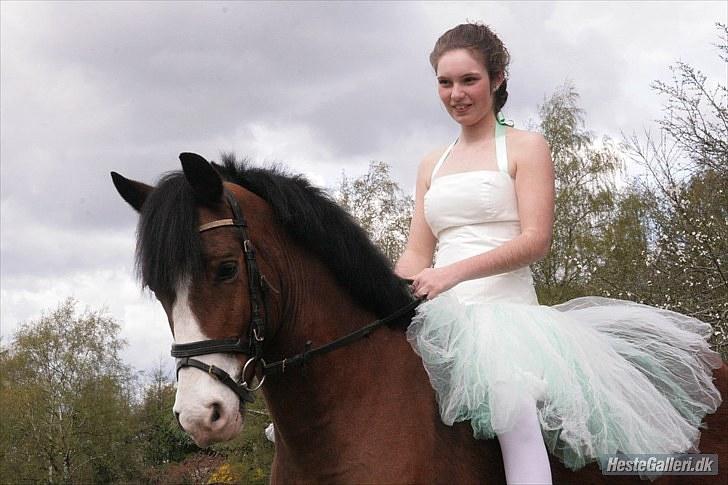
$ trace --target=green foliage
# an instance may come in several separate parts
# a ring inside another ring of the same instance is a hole
[[[645,302],[652,301],[649,295],[659,290],[649,276],[645,262],[649,249],[650,220],[648,214],[650,202],[642,193],[628,189],[619,194],[610,220],[600,233],[599,237],[595,242],[599,256],[589,280],[589,291],[593,294],[601,294],[608,297],[631,298]]]
[[[151,382],[144,391],[143,399],[137,411],[137,415],[139,430],[139,438],[144,465],[148,467],[158,466],[181,461],[189,454],[199,450],[187,434],[183,432],[177,424],[172,411],[175,398],[175,388],[166,375],[161,363],[159,367],[155,369],[151,377]]]
[[[105,482],[130,478],[138,467],[133,451],[134,436],[132,418],[134,379],[128,367],[122,363],[118,353],[125,343],[119,336],[119,324],[102,312],[87,311],[77,317],[74,300],[68,299],[50,314],[22,325],[15,335],[12,346],[2,352],[2,366],[0,418],[4,424],[0,440],[0,476],[11,477],[20,482],[34,482],[41,481],[66,483]]]
[[[144,465],[143,478],[144,482],[162,485],[175,485],[181,483],[243,483],[247,484],[268,483],[275,446],[265,437],[264,430],[271,421],[261,394],[257,396],[256,403],[247,404],[243,432],[237,437],[229,442],[216,445],[201,451],[177,425],[172,412],[175,390],[161,365],[154,372],[150,383],[144,391],[144,397],[138,409],[139,437]]]
[[[609,139],[603,139],[601,148],[597,147],[592,135],[584,128],[584,113],[578,106],[578,94],[573,86],[567,84],[561,87],[539,107],[541,131],[549,143],[554,164],[556,193],[552,248],[547,257],[532,266],[539,299],[544,304],[555,304],[584,294],[585,286],[600,255],[598,234],[611,215],[616,196],[613,180],[614,174],[620,170],[622,163]]]
[[[548,257],[533,266],[540,302],[554,304],[574,297],[591,294],[627,299],[681,312],[711,323],[714,329],[713,343],[728,361],[728,273],[725,268],[728,251],[728,87],[720,82],[710,88],[706,76],[687,63],[677,62],[672,68],[672,82],[655,81],[652,88],[665,97],[665,116],[659,121],[660,134],[655,138],[648,132],[643,138],[633,135],[621,145],[620,151],[644,168],[645,174],[618,191],[612,180],[622,166],[612,142],[606,139],[597,150],[590,134],[583,128],[582,114],[577,104],[578,96],[569,85],[560,89],[540,107],[542,131],[550,144],[555,167],[557,192],[552,250]],[[722,60],[728,64],[728,30],[725,25],[717,24],[722,36],[718,47]]]
[[[275,449],[274,444],[267,440],[264,434],[265,429],[271,421],[261,394],[259,395],[256,402],[247,406],[244,429],[240,435],[231,441],[214,445],[212,449],[226,457],[227,468],[221,471],[221,475],[228,476],[230,481],[226,483],[265,484],[269,482],[271,466]]]

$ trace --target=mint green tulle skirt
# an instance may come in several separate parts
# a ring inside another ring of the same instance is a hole
[[[578,298],[554,307],[503,302],[463,303],[447,292],[420,305],[407,332],[407,339],[422,360],[436,394],[442,420],[446,424],[469,420],[476,438],[489,438],[512,429],[524,398],[534,400],[547,448],[571,469],[577,469],[605,454],[621,453],[675,453],[698,450],[701,420],[720,405],[721,397],[713,382],[712,369],[721,367],[721,358],[706,344],[712,330],[708,324],[681,314],[631,302],[597,297]]]

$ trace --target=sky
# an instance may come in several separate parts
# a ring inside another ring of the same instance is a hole
[[[365,172],[370,161],[387,161],[394,177],[407,192],[413,190],[417,165],[424,154],[455,139],[459,129],[440,105],[428,56],[440,34],[463,21],[482,21],[497,33],[511,54],[505,116],[521,129],[536,129],[539,103],[568,81],[578,90],[588,129],[599,137],[654,131],[665,101],[649,87],[654,80],[671,80],[670,66],[682,59],[717,81],[726,82],[726,65],[718,58],[716,22],[728,23],[727,2],[325,2],[5,2],[0,3],[0,335],[6,344],[20,323],[36,319],[71,295],[78,300],[78,309],[104,309],[122,325],[122,335],[129,343],[122,356],[139,371],[173,363],[168,353],[172,339],[162,307],[140,288],[133,269],[136,214],[115,192],[109,174],[111,170],[152,185],[163,172],[180,169],[178,154],[190,150],[217,161],[221,152],[231,151],[261,163],[277,162],[325,187],[334,187],[343,172],[352,177]]]

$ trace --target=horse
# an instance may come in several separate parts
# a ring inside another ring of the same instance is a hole
[[[219,165],[193,153],[180,154],[182,170],[168,173],[154,187],[111,172],[113,182],[121,197],[138,212],[136,267],[143,286],[152,291],[165,310],[174,339],[172,355],[176,357],[178,386],[173,411],[179,424],[200,447],[234,438],[244,426],[245,405],[260,388],[275,426],[275,453],[271,471],[271,483],[506,483],[498,440],[475,440],[466,421],[448,427],[440,419],[436,398],[421,361],[404,337],[415,303],[406,282],[394,274],[390,264],[354,220],[323,191],[313,186],[301,175],[290,175],[278,167],[259,168],[226,154]],[[554,483],[636,483],[638,476],[604,476],[595,462],[574,472],[550,456]],[[717,412],[706,417],[700,451],[728,457],[725,435],[728,411],[724,402]],[[718,476],[663,476],[656,483],[718,483]],[[722,396],[728,391],[728,370],[725,364],[714,373]]]

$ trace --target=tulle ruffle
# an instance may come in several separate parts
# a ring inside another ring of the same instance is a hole
[[[630,302],[597,297],[579,298],[554,307],[500,302],[463,304],[449,292],[420,305],[407,332],[409,342],[422,359],[437,397],[442,421],[450,426],[457,421],[470,420],[476,438],[489,438],[511,429],[525,396],[537,401],[538,413],[547,448],[570,468],[577,469],[607,453],[674,453],[697,450],[700,434],[699,427],[704,416],[715,411],[721,402],[721,396],[713,383],[712,370],[723,364],[718,354],[710,350],[706,341],[712,330],[708,324],[680,314]]]

